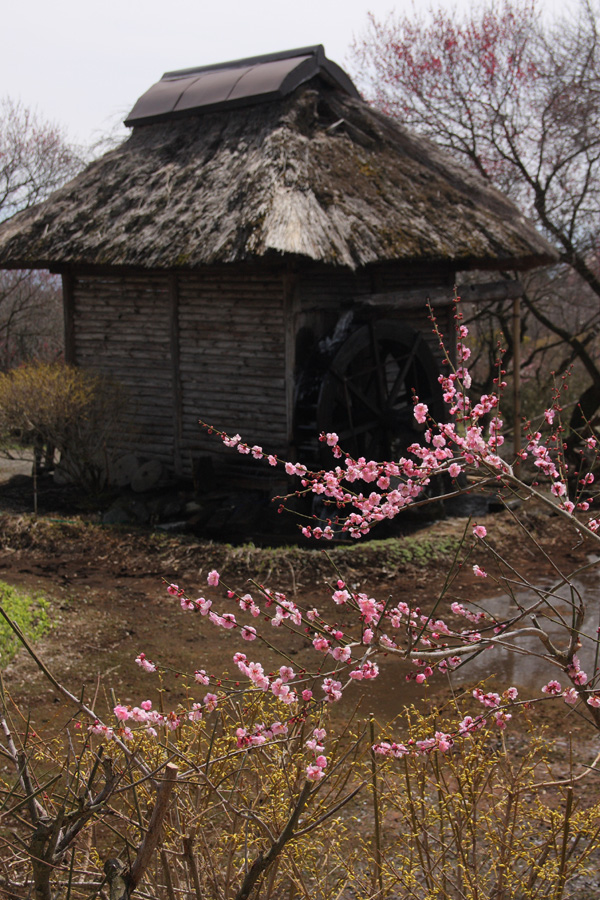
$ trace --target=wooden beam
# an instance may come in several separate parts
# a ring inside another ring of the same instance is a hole
[[[521,324],[520,299],[518,297],[513,299],[513,387],[514,445],[515,465],[519,465],[522,446],[521,423]]]
[[[454,292],[447,287],[433,287],[410,290],[404,290],[370,294],[365,296],[357,296],[353,299],[355,304],[365,306],[395,309],[411,309],[425,307],[428,301],[434,307],[450,306],[454,301]],[[457,289],[458,296],[464,301],[477,302],[513,300],[523,295],[523,285],[517,280],[503,280],[501,281],[459,285]]]
[[[286,426],[288,450],[293,452],[292,448],[294,437],[295,394],[296,340],[296,323],[299,304],[296,289],[296,277],[291,265],[289,265],[283,276],[283,295],[285,339],[285,375]]]

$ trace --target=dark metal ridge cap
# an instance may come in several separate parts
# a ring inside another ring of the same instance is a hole
[[[326,59],[324,45],[320,44],[301,48],[267,54],[203,66],[165,72],[160,80],[168,80],[216,70],[247,66],[304,56],[311,56],[316,57],[317,63],[322,64]]]
[[[323,44],[312,47],[293,50],[192,69],[169,72],[140,97],[125,121],[126,126],[148,125],[229,108],[250,106],[285,97],[303,84],[318,76],[327,84],[343,91],[353,98],[359,98],[360,94],[352,81],[342,68],[325,56]],[[283,62],[287,60],[297,60],[279,80],[273,79],[269,89],[250,90],[235,97],[236,81],[232,81],[228,93],[187,104],[177,108],[183,97],[189,96],[188,91],[195,92],[195,81],[202,85],[204,78],[222,73],[241,71],[240,82],[272,63]],[[182,84],[178,93],[178,83]]]
[[[240,109],[258,105],[282,98],[285,94],[281,89],[248,97],[244,97],[234,100],[228,100],[204,105],[190,109],[176,110],[138,118],[129,117],[123,123],[128,127],[139,127],[156,124],[162,122],[179,120],[193,116],[200,116],[221,110]],[[309,79],[304,78],[303,82]]]

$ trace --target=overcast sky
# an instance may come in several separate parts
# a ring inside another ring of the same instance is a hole
[[[276,0],[13,0],[5,3],[2,14],[3,41],[0,56],[0,96],[7,95],[37,110],[44,118],[64,127],[71,139],[87,145],[109,131],[127,115],[137,98],[167,70],[191,67],[320,43],[324,44],[328,57],[344,66],[352,39],[363,31],[370,10],[380,19],[393,8],[409,11],[413,8],[411,0]],[[464,5],[468,0],[436,0],[436,4],[449,8]],[[561,0],[542,0],[546,6],[558,5]]]

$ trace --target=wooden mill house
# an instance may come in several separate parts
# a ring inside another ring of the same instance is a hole
[[[425,301],[432,300],[443,332],[451,331],[453,287],[457,270],[521,270],[553,261],[553,250],[511,202],[474,173],[363,101],[348,76],[318,46],[166,74],[139,99],[125,123],[132,128],[130,137],[41,204],[15,216],[0,227],[0,267],[47,268],[63,276],[67,362],[105,372],[124,384],[132,397],[131,413],[114,436],[114,457],[132,452],[188,479],[198,469],[211,472],[211,483],[245,486],[274,478],[271,467],[230,451],[198,424],[200,419],[287,458],[318,462],[320,430],[337,431],[346,450],[371,456],[397,453],[413,437],[412,389],[439,411],[438,360]],[[476,286],[472,296],[508,297],[515,284]]]

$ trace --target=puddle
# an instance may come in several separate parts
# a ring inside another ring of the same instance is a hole
[[[20,475],[31,476],[32,464],[32,454],[28,451],[23,451],[23,458],[8,458],[0,455],[0,483],[8,482],[14,475]]]
[[[566,675],[556,666],[538,657],[545,650],[537,637],[533,635],[520,638],[515,644],[527,653],[519,653],[508,648],[498,647],[486,650],[450,675],[450,683],[456,689],[491,678],[490,690],[515,685],[524,696],[537,694],[544,683],[553,678],[567,686]],[[369,685],[362,685],[355,691],[350,691],[346,703],[356,703],[361,690],[363,695],[361,709],[364,714],[372,711],[380,722],[387,721],[399,714],[406,705],[420,703],[425,695],[435,696],[437,687],[448,687],[448,676],[434,675],[426,692],[412,681],[406,682],[406,674],[415,671],[414,667],[405,661],[389,656],[379,660],[380,676]],[[584,637],[578,654],[582,667],[590,679],[600,660],[596,661],[596,630],[600,624],[600,579],[597,572],[591,572],[573,582],[575,590],[581,593],[588,608],[587,630],[593,637]],[[518,613],[518,605],[529,609],[538,598],[532,591],[522,591],[515,594],[515,601],[505,595],[497,596],[480,602],[476,609],[484,609],[499,619],[506,619]],[[549,613],[548,604],[542,604],[537,611],[540,623],[559,649],[565,647],[568,639],[566,629],[557,621],[553,622],[543,616]],[[570,623],[569,589],[564,587],[555,593],[552,604],[557,613]],[[549,591],[551,583],[542,586]],[[530,621],[528,616],[523,625],[528,625]]]
[[[527,653],[519,653],[507,648],[499,647],[484,651],[465,668],[454,673],[453,680],[458,684],[488,677],[490,673],[499,676],[503,684],[524,688],[538,685],[552,677],[561,680],[561,669],[538,657],[545,652],[538,637],[532,635],[519,638],[514,644]],[[586,626],[589,637],[582,636],[582,648],[577,652],[582,666],[590,679],[595,668],[597,647],[596,630],[600,624],[600,584],[596,573],[592,573],[572,582],[577,603],[579,594],[587,606]],[[563,586],[535,610],[540,625],[559,650],[568,646],[568,627],[571,623],[572,611],[569,586]],[[515,595],[515,602],[505,596],[495,597],[481,603],[481,607],[499,618],[506,618],[519,613],[519,606],[526,608],[533,606],[539,598],[534,592],[522,591]],[[520,627],[532,624],[528,615]],[[540,586],[550,591],[550,583]]]

